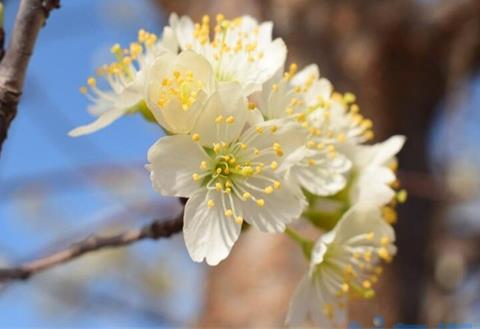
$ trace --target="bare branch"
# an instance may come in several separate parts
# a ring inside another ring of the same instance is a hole
[[[167,238],[181,231],[183,226],[183,213],[173,219],[165,220],[156,220],[142,228],[129,230],[119,234],[108,236],[93,235],[71,245],[65,249],[52,254],[24,264],[20,266],[16,267],[0,269],[0,282],[14,281],[19,280],[26,280],[38,273],[49,269],[63,263],[71,261],[89,253],[104,249],[127,246],[141,240],[156,240],[162,238]]]
[[[10,43],[0,64],[0,153],[2,148],[3,143],[7,137],[9,127],[17,112],[17,108],[22,92],[27,68],[40,29],[44,24],[51,10],[60,7],[60,0],[21,0],[18,11]]]

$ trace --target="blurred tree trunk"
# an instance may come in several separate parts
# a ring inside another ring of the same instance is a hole
[[[358,100],[364,114],[373,119],[379,142],[392,134],[405,134],[409,140],[400,155],[401,170],[415,173],[414,177],[429,177],[430,173],[427,164],[427,136],[435,109],[442,98],[459,78],[469,74],[477,67],[479,51],[478,42],[480,9],[480,0],[437,1],[389,0],[356,1],[352,0],[329,0],[209,1],[180,1],[158,0],[164,9],[199,18],[205,13],[212,14],[222,12],[229,16],[248,14],[275,22],[275,33],[285,39],[289,49],[289,59],[304,64],[311,62],[318,63],[322,74],[332,80],[339,91],[352,91],[357,94]],[[299,270],[298,258],[283,237],[251,237],[258,233],[249,232],[247,237],[242,238],[227,261],[210,271],[206,312],[200,324],[220,326],[278,325],[282,322],[287,300]],[[385,316],[385,301],[395,302],[397,309],[389,309],[386,321],[417,323],[428,319],[422,307],[431,266],[428,248],[431,237],[432,216],[435,205],[430,198],[416,194],[417,181],[405,181],[406,188],[411,190],[409,201],[400,208],[399,221],[396,227],[399,251],[393,269],[383,281],[391,283],[381,286],[375,304],[369,308]],[[360,316],[365,324],[370,323],[372,313],[366,314],[361,305],[354,307],[352,314]],[[268,294],[274,295],[268,304],[265,299]]]

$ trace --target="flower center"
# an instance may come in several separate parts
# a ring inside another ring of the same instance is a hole
[[[164,78],[161,83],[161,87],[157,103],[160,109],[163,109],[172,99],[176,99],[180,103],[183,110],[188,111],[197,98],[199,91],[203,89],[203,84],[200,80],[196,79],[191,71],[182,72],[176,70],[173,71],[171,76]]]

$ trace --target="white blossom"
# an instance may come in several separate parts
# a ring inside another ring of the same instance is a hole
[[[98,86],[96,78],[90,77],[87,81],[88,87],[81,87],[80,91],[88,97],[93,103],[87,110],[98,118],[92,123],[70,130],[69,135],[73,137],[89,134],[102,129],[121,117],[130,112],[138,111],[143,104],[146,73],[158,55],[168,52],[176,52],[178,47],[177,43],[170,28],[165,27],[162,39],[158,42],[156,35],[140,30],[138,36],[138,42],[134,42],[126,49],[122,49],[119,44],[115,44],[110,51],[115,57],[115,61],[98,69],[97,74],[103,81],[106,87]]]
[[[238,81],[244,90],[245,95],[251,94],[254,90],[259,90],[264,82],[273,76],[284,64],[286,57],[286,47],[283,41],[278,38],[272,41],[272,22],[265,22],[260,24],[253,18],[249,16],[243,16],[228,20],[221,14],[217,15],[215,24],[212,33],[210,17],[205,15],[200,23],[195,23],[187,16],[179,17],[175,14],[171,14],[169,23],[178,41],[181,50],[192,50],[206,58],[211,64],[214,70],[217,81]]]
[[[363,298],[370,298],[374,296],[373,284],[378,281],[378,276],[382,270],[379,264],[381,260],[390,261],[397,250],[393,244],[395,239],[394,232],[391,226],[385,223],[378,208],[368,203],[359,203],[350,209],[337,224],[333,230],[321,236],[315,245],[312,251],[309,269],[297,287],[291,300],[286,320],[287,324],[291,326],[299,326],[309,319],[320,327],[342,327],[346,325],[346,308],[349,297],[356,296]]]
[[[282,232],[287,224],[300,217],[305,205],[304,199],[290,189],[278,171],[285,156],[303,144],[304,140],[303,130],[293,123],[280,120],[272,120],[260,123],[245,130],[248,110],[246,100],[238,83],[223,84],[209,99],[200,114],[190,135],[178,135],[163,137],[152,146],[148,154],[149,168],[153,185],[163,195],[183,197],[189,198],[185,206],[184,225],[184,237],[187,248],[193,260],[199,262],[205,259],[208,264],[215,265],[228,256],[231,248],[240,234],[241,225],[244,220],[261,231],[270,232]]]

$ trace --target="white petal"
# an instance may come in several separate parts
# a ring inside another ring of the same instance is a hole
[[[184,238],[189,254],[194,261],[201,262],[205,258],[208,265],[216,265],[228,256],[233,245],[238,238],[241,230],[241,225],[235,223],[233,219],[224,217],[224,211],[221,205],[220,193],[212,192],[208,194],[205,190],[201,190],[191,196],[185,207],[184,226]],[[208,200],[213,200],[216,205],[210,209],[207,205]]]
[[[265,204],[261,207],[251,200],[245,201],[241,204],[245,220],[253,226],[262,231],[271,233],[284,232],[286,225],[299,218],[306,204],[305,199],[297,194],[289,188],[288,184],[282,179],[275,177],[281,183],[280,188],[274,190],[273,193],[269,194],[252,190],[246,186],[242,188],[250,193],[258,199],[264,199]],[[259,188],[264,189],[269,183],[259,178],[252,177],[248,179],[248,183]]]
[[[116,109],[109,110],[100,115],[96,120],[91,123],[87,125],[81,126],[74,129],[67,134],[72,137],[76,137],[92,133],[104,128],[112,123],[124,115],[128,112],[129,108],[120,108]]]
[[[314,288],[312,284],[308,275],[304,275],[300,282],[297,286],[290,301],[288,310],[285,322],[287,326],[293,327],[297,327],[303,325],[307,319],[308,315],[311,305],[316,303],[316,300],[314,298]]]
[[[232,83],[223,83],[219,85],[218,89],[208,100],[194,127],[193,132],[200,135],[200,141],[203,145],[211,147],[213,143],[222,141],[228,143],[237,139],[245,125],[247,117],[247,109],[246,100],[238,83],[230,82]],[[231,116],[235,120],[230,124],[225,121]],[[220,123],[216,123],[216,119],[221,116],[223,118]]]
[[[168,196],[188,197],[194,192],[200,188],[200,182],[193,181],[192,174],[200,172],[200,165],[201,161],[209,161],[210,159],[203,149],[196,143],[192,141],[190,136],[182,135],[176,135],[174,136],[168,136],[160,138],[148,151],[148,156],[150,176],[154,188],[162,194]]]
[[[311,64],[305,67],[292,77],[291,82],[293,86],[302,85],[306,83],[308,79],[312,76],[314,76],[316,81],[319,77],[319,69],[317,65],[315,64]]]
[[[395,235],[392,227],[383,220],[379,208],[367,203],[358,203],[347,211],[334,229],[336,233],[335,243],[339,244],[343,244],[351,238],[355,236],[372,232],[374,233],[374,239],[378,241],[383,237],[387,237],[391,243],[395,240]]]

